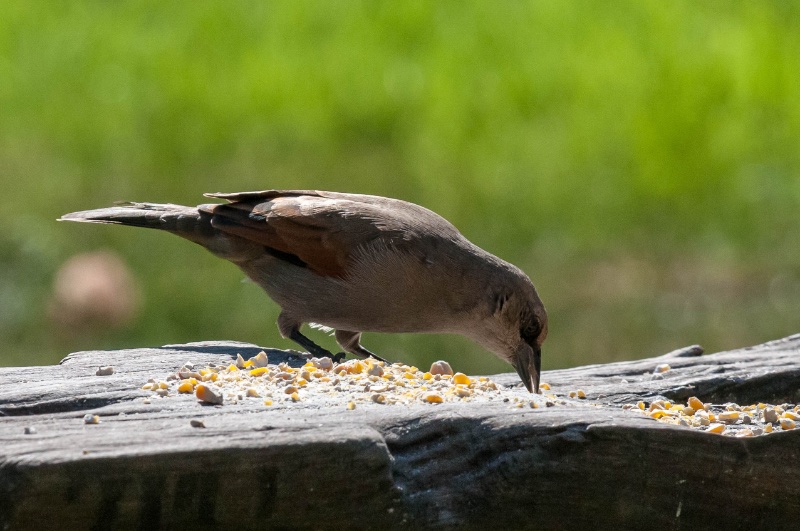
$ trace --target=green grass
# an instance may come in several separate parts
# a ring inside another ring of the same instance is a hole
[[[355,2],[55,2],[7,0],[0,9],[0,169],[4,193],[0,227],[0,364],[53,363],[75,349],[128,347],[225,338],[285,347],[274,326],[278,308],[232,266],[170,235],[118,228],[58,224],[53,220],[64,212],[103,206],[120,199],[197,204],[203,192],[297,187],[393,195],[425,205],[451,219],[471,240],[523,268],[532,276],[552,316],[544,363],[547,368],[651,355],[696,342],[714,351],[748,345],[800,331],[800,223],[800,8],[788,2]],[[131,266],[144,296],[140,317],[124,329],[79,334],[56,326],[47,315],[54,273],[69,256],[97,249],[113,249]],[[444,357],[466,371],[489,372],[509,369],[465,340],[447,337],[367,336],[364,343],[391,358],[421,364]]]

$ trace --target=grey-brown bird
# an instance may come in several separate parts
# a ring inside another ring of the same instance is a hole
[[[119,206],[67,214],[61,220],[129,225],[164,230],[194,242],[238,266],[282,308],[277,324],[282,337],[291,339],[316,356],[332,356],[299,331],[303,323],[314,323],[335,329],[335,339],[344,351],[360,356],[376,356],[359,344],[362,332],[407,333],[453,333],[466,336],[512,365],[529,391],[539,392],[541,348],[548,331],[546,311],[530,278],[519,269],[471,243],[448,221],[426,208],[405,201],[376,196],[307,190],[268,191],[205,194],[228,202],[189,207],[170,204],[126,203]]]

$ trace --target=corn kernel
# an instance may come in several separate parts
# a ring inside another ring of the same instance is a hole
[[[764,428],[765,433],[770,433],[773,431],[773,427],[772,424],[766,424]]]
[[[260,376],[268,372],[268,368],[266,367],[258,367],[260,368],[256,368],[249,371],[250,376],[254,376],[255,377]]]
[[[646,407],[644,402],[643,401],[639,401],[636,405],[640,410],[645,410]]]
[[[227,368],[228,371],[231,372],[238,371],[239,369],[236,365],[232,364],[230,364]]]
[[[428,393],[422,398],[429,403],[442,403],[443,399],[439,394],[435,393]]]
[[[725,426],[722,424],[716,423],[710,425],[707,431],[711,433],[720,434],[722,434],[725,430]]]
[[[696,411],[698,411],[702,409],[704,409],[704,405],[702,401],[701,401],[696,397],[690,397],[687,402],[688,406],[692,408]]]
[[[292,400],[292,401],[296,402],[300,400],[299,394],[296,392],[295,392],[291,394],[290,397]]]
[[[264,401],[264,405],[267,406],[271,406],[273,403],[274,402],[270,399],[268,399]]]
[[[782,416],[787,419],[797,422],[798,421],[800,421],[800,414],[797,413],[793,411],[785,411]]]
[[[586,394],[584,390],[580,389],[578,389],[577,392],[577,397],[580,399],[584,399],[586,398]]]
[[[550,390],[551,388],[551,386],[547,383],[540,383],[540,389],[545,390]],[[480,380],[483,381],[485,380]]]
[[[195,389],[195,396],[200,400],[207,403],[214,404],[223,404],[223,397],[221,393],[217,390],[215,390],[203,384],[199,384]]]
[[[430,372],[427,372],[423,374],[423,379],[426,380],[430,380],[434,377],[433,376]]]
[[[795,421],[792,420],[787,418],[781,418],[780,421],[780,425],[783,430],[790,430],[795,429],[796,425]]]
[[[347,405],[347,409],[350,410],[354,410],[356,407],[356,403],[352,401],[350,401]]]
[[[297,385],[301,386],[306,386],[308,383],[309,382],[305,379],[301,378],[297,380]]]
[[[194,391],[194,387],[188,380],[184,380],[178,387],[178,392],[181,393],[191,393]]]
[[[471,379],[467,376],[464,374],[459,372],[454,375],[452,379],[453,383],[458,384],[467,385],[471,384]]]
[[[717,417],[719,421],[726,422],[736,422],[739,418],[739,413],[736,411],[725,411],[727,412],[720,413]]]

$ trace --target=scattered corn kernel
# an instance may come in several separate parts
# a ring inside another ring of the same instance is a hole
[[[787,418],[782,418],[781,417],[780,422],[781,429],[786,430],[790,430],[795,429],[796,425],[795,421]]]
[[[704,409],[704,405],[702,401],[701,401],[696,397],[690,397],[687,402],[688,406],[695,410],[696,411]]]
[[[726,412],[720,413],[717,417],[719,421],[726,422],[736,422],[739,418],[739,413],[736,411],[728,411]]]
[[[300,400],[299,394],[297,392],[293,392],[290,396],[290,397],[292,400],[292,401],[296,402]]]
[[[349,403],[348,401],[347,408],[349,410],[354,410],[356,407],[356,403],[352,401],[350,401]]]
[[[441,403],[444,401],[443,400],[442,396],[436,393],[428,393],[422,398],[426,401],[430,403]]]
[[[199,384],[195,389],[195,397],[206,403],[219,405],[223,404],[223,397],[220,391],[204,384]]]
[[[663,363],[665,364],[661,364],[656,367],[654,372],[657,373],[663,373],[669,371],[671,368],[669,364]]]
[[[184,380],[178,387],[178,392],[181,393],[191,393],[194,391],[194,387],[189,380]]]
[[[453,383],[458,384],[466,385],[470,385],[471,383],[471,379],[467,376],[464,374],[459,372],[454,375],[452,379]]]
[[[269,406],[273,405],[273,401],[271,399],[267,399],[263,401],[265,406]]]
[[[580,389],[578,389],[577,392],[577,397],[580,399],[584,399],[586,398],[586,394],[584,390]]]
[[[550,390],[551,388],[551,386],[547,383],[540,383],[540,389],[545,390]]]
[[[708,432],[718,434],[722,434],[725,430],[725,426],[722,424],[716,423],[710,425],[707,430]]]

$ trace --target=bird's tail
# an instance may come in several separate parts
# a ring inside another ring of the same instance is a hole
[[[206,232],[211,233],[210,215],[204,214],[195,207],[189,207],[171,204],[139,203],[120,203],[113,207],[70,213],[61,217],[58,221],[71,221],[92,223],[117,224],[158,229],[172,232],[185,237],[198,232]]]
[[[200,207],[192,207],[170,204],[140,203],[120,203],[113,207],[70,213],[61,217],[58,221],[70,221],[90,223],[115,224],[157,229],[172,233],[194,242],[208,249],[219,256],[234,261],[245,258],[249,253],[249,246],[239,238],[222,232],[213,227],[211,221],[213,214],[204,210]]]

